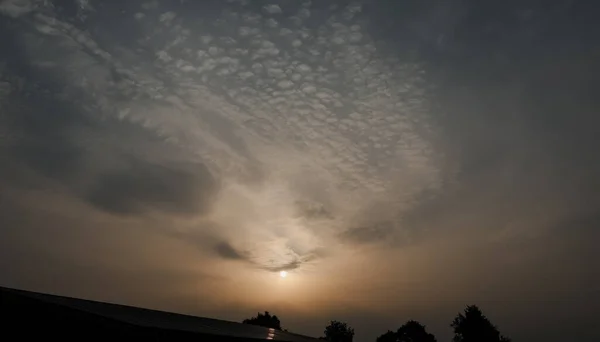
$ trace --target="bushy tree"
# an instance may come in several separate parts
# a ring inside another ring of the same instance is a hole
[[[278,330],[282,330],[280,321],[276,315],[272,315],[266,310],[264,314],[258,313],[256,317],[251,317],[250,319],[246,319],[241,323],[255,325],[264,327],[271,328]]]
[[[324,329],[325,339],[331,342],[352,342],[354,335],[354,329],[350,327],[345,323],[337,321],[331,321],[331,323]]]
[[[403,325],[395,332],[389,331],[382,335],[377,338],[377,342],[436,342],[435,336],[427,332],[425,326],[414,320],[410,320]]]
[[[510,342],[510,339],[501,335],[499,331],[482,312],[476,305],[471,305],[466,307],[463,313],[458,314],[451,324],[455,335],[453,339],[454,342]]]
[[[432,334],[427,332],[425,326],[414,320],[410,320],[398,329],[397,334],[398,338],[398,342],[436,342],[436,337]]]

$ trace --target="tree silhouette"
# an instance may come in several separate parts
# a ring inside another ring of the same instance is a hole
[[[496,326],[495,327],[476,305],[470,305],[464,310],[464,314],[460,313],[458,314],[451,324],[455,335],[453,339],[454,342],[511,342],[509,338],[502,336]]]
[[[435,336],[427,332],[425,326],[414,320],[410,320],[403,325],[395,332],[389,331],[382,335],[377,338],[376,342],[436,342]]]
[[[389,330],[388,331],[380,336],[376,339],[376,342],[398,342],[398,337],[397,333]]]
[[[256,317],[253,317],[249,319],[246,319],[241,323],[255,325],[264,327],[271,328],[278,330],[282,330],[280,321],[276,315],[272,315],[266,310],[264,314],[258,313]]]
[[[398,329],[397,334],[399,342],[436,342],[436,339],[434,335],[427,332],[425,326],[414,320],[410,320]]]
[[[331,323],[324,329],[325,339],[331,342],[352,342],[354,334],[354,329],[350,327],[345,323],[337,321],[331,321]]]

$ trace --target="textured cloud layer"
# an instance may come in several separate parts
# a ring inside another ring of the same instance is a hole
[[[597,4],[589,2],[391,1],[316,0],[312,1],[96,1],[0,0],[0,283],[7,285],[237,320],[254,311],[270,310],[282,314],[286,327],[317,336],[328,319],[343,319],[357,328],[357,340],[369,340],[406,319],[419,319],[442,340],[450,340],[448,321],[466,303],[479,303],[503,332],[517,340],[557,340],[566,335],[582,341],[599,341],[593,320],[600,307],[595,287],[597,280],[600,159],[597,155],[599,97],[592,91],[599,82]],[[278,270],[290,270],[290,277],[279,279]]]
[[[382,238],[402,231],[401,226],[376,228],[413,207],[423,193],[436,193],[448,177],[432,145],[437,129],[430,116],[427,100],[431,89],[424,77],[425,69],[415,60],[388,56],[379,49],[366,30],[360,2],[340,6],[315,2],[270,4],[259,7],[243,1],[230,1],[202,17],[186,15],[195,6],[188,2],[175,7],[156,1],[119,6],[84,1],[69,6],[40,1],[5,1],[1,12],[18,19],[23,28],[18,45],[41,85],[57,95],[72,114],[44,118],[52,128],[30,133],[40,142],[56,136],[55,143],[31,149],[34,154],[45,149],[46,165],[32,165],[34,169],[61,174],[73,172],[74,164],[98,163],[86,151],[102,150],[99,155],[110,153],[111,167],[76,186],[82,197],[101,209],[116,213],[138,213],[145,209],[206,215],[235,231],[226,238],[235,240],[238,231],[252,232],[253,238],[230,242],[251,250],[265,267],[278,269],[310,257],[310,251],[338,241],[361,243],[361,231],[378,230]],[[113,142],[104,135],[117,128],[62,131],[75,122],[88,121],[83,125],[134,125],[115,133]],[[25,159],[27,144],[20,140],[17,154]],[[253,246],[266,239],[268,247]],[[63,14],[76,12],[75,21]],[[30,160],[41,160],[36,154]]]

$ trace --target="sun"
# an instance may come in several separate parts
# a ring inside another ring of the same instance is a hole
[[[279,274],[281,278],[283,278],[287,277],[287,271],[280,271]]]

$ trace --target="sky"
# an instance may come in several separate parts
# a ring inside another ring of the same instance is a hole
[[[318,337],[329,320],[343,320],[356,329],[355,342],[369,341],[412,318],[421,322],[443,342],[451,339],[450,321],[464,306],[477,303],[502,333],[520,341],[598,341],[600,333],[595,327],[600,306],[600,158],[600,97],[591,91],[600,82],[598,5],[591,1],[360,0],[96,1],[0,0],[0,285],[24,289],[238,321],[266,310],[279,316],[285,329]]]

